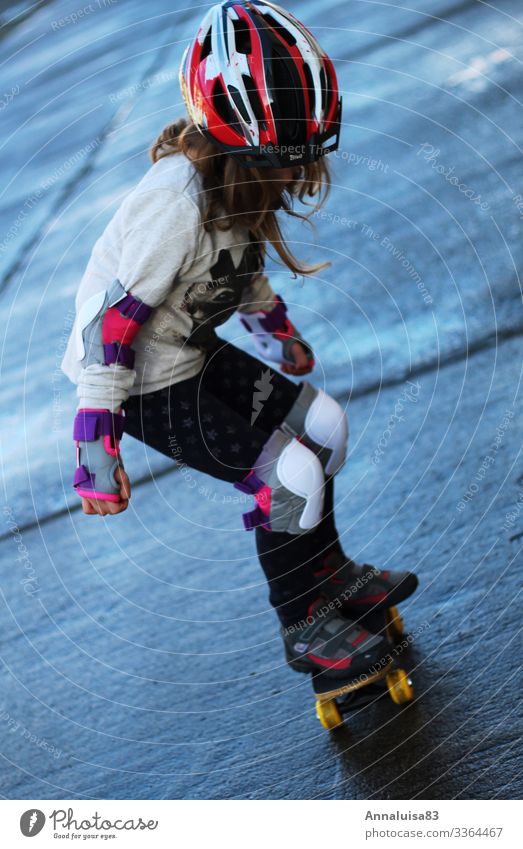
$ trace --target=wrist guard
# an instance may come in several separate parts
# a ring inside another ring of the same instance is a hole
[[[258,352],[265,358],[281,364],[285,363],[294,364],[294,359],[291,353],[291,347],[297,340],[304,348],[311,368],[314,364],[314,356],[311,348],[291,322],[287,316],[287,307],[280,295],[275,295],[274,306],[270,311],[262,310],[252,313],[239,313],[240,320],[244,326],[254,337],[253,341]]]
[[[119,449],[119,443],[124,431],[124,415],[117,413],[112,413],[107,410],[91,409],[79,409],[74,421],[73,436],[76,443],[77,463],[73,484],[77,494],[81,496],[116,502],[120,501],[120,486],[114,476],[116,469],[123,466]]]

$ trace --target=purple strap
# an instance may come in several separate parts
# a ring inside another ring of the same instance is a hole
[[[112,413],[106,410],[79,410],[75,417],[73,432],[73,437],[74,441],[91,442],[98,440],[103,435],[110,435],[119,440],[122,438],[124,430],[124,416],[116,413]],[[81,469],[86,467],[79,466],[77,470]],[[88,474],[87,470],[84,471]]]
[[[117,342],[113,342],[109,343],[104,343],[103,347],[104,351],[104,361],[107,366],[114,363],[120,364],[129,369],[133,369],[135,357],[135,353],[132,348],[128,345]]]
[[[282,298],[278,294],[275,297],[276,304],[271,311],[262,318],[259,319],[260,325],[268,332],[273,333],[284,328],[286,317],[287,308]]]
[[[248,322],[243,316],[240,316],[240,322],[242,323],[249,333],[253,333],[253,329]]]
[[[243,521],[246,530],[250,531],[261,524],[266,530],[270,531],[271,527],[267,520],[267,516],[258,504],[254,509],[243,514]],[[243,480],[233,484],[234,487],[244,493],[251,495],[255,495],[266,485],[256,474],[252,469]]]
[[[84,465],[80,465],[75,470],[73,482],[73,486],[77,487],[81,485],[83,489],[95,489],[95,475],[90,473]]]
[[[270,525],[267,521],[267,517],[266,516],[259,506],[258,506],[251,511],[243,514],[242,516],[245,528],[248,532],[259,526],[263,526],[266,530],[270,531],[271,529]]]
[[[115,305],[122,315],[135,321],[140,324],[145,323],[149,318],[153,308],[147,305],[139,299],[128,293],[125,298],[120,301]]]
[[[233,486],[242,492],[247,494],[254,495],[260,491],[266,484],[258,477],[254,471],[250,471],[245,478],[241,481],[233,483]]]

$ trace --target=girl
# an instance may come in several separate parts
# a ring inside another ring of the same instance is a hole
[[[126,510],[131,489],[118,446],[124,431],[176,460],[254,495],[256,508],[244,516],[245,527],[254,531],[258,556],[270,587],[270,601],[279,615],[287,662],[297,670],[338,677],[363,673],[387,651],[383,638],[366,631],[352,620],[364,609],[399,603],[414,591],[418,580],[413,574],[386,572],[350,561],[341,548],[333,516],[333,479],[346,460],[347,416],[336,400],[307,381],[296,383],[283,375],[304,376],[313,370],[315,356],[289,318],[283,298],[273,292],[263,270],[267,242],[294,274],[313,274],[324,265],[304,266],[291,252],[283,238],[276,210],[293,215],[293,198],[318,197],[313,212],[324,202],[330,185],[326,154],[338,147],[341,107],[334,67],[309,31],[293,16],[274,4],[252,0],[228,0],[210,9],[182,60],[179,79],[190,119],[168,125],[151,149],[153,165],[125,200],[94,247],[78,293],[75,325],[62,365],[67,375],[78,385],[79,406],[73,429],[78,454],[74,483],[86,514],[113,515]],[[219,337],[214,329],[237,311],[261,356],[280,365],[282,375]]]

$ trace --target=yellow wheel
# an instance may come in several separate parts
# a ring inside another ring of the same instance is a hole
[[[396,607],[393,606],[387,609],[387,630],[389,638],[392,640],[401,638],[404,634],[404,622]]]
[[[412,701],[414,694],[412,683],[405,670],[401,669],[396,669],[387,674],[386,679],[388,689],[391,697],[394,702],[399,705]]]
[[[334,699],[327,701],[316,700],[316,713],[319,720],[323,727],[328,730],[332,730],[340,725],[343,721],[336,700]]]

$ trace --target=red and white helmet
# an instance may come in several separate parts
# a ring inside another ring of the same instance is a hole
[[[241,164],[280,168],[312,162],[338,147],[342,105],[333,64],[310,32],[291,14],[275,4],[258,0],[225,0],[208,11],[193,42],[185,50],[180,69],[180,84],[190,117],[203,133],[223,151],[237,156]],[[245,154],[253,161],[244,161]]]

